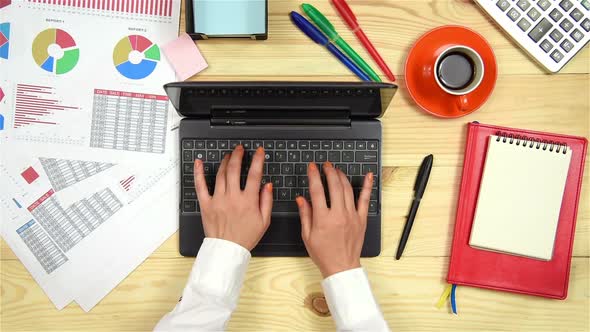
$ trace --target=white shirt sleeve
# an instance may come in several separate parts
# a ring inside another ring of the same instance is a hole
[[[231,316],[237,305],[240,291],[249,262],[251,256],[248,250],[235,243],[221,239],[205,238],[199,251],[187,284],[183,292],[181,299],[172,312],[165,315],[155,327],[153,331],[224,331]]]
[[[357,268],[337,273],[323,280],[322,285],[331,314],[333,317],[338,331],[370,331],[374,332],[383,331],[390,331],[388,326],[372,293],[370,285],[365,271],[361,268]]]

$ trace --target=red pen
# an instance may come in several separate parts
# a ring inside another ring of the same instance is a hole
[[[395,77],[383,59],[365,34],[360,27],[354,14],[348,5],[344,0],[332,0],[332,3],[342,18],[348,26],[356,35],[366,49],[377,63],[382,70],[391,81],[395,81]]]

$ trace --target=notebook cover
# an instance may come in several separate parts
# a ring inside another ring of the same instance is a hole
[[[454,234],[447,280],[450,283],[532,295],[560,299],[565,299],[567,295],[574,234],[587,146],[587,138],[539,132],[474,123],[468,123],[467,139]],[[468,244],[472,226],[487,149],[488,137],[499,133],[525,136],[537,140],[564,143],[573,151],[561,208],[552,260],[544,261],[472,248]]]

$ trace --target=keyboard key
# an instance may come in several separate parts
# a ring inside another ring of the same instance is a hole
[[[548,0],[542,0],[537,3],[537,5],[544,11],[545,11],[551,6],[551,2]]]
[[[296,189],[291,189],[291,200],[295,200],[297,197],[302,196],[304,195],[303,190],[303,188],[294,188]]]
[[[191,150],[184,150],[183,153],[183,161],[187,161],[191,162],[194,161],[193,158],[193,154]]]
[[[371,172],[375,175],[377,175],[378,170],[377,169],[377,164],[363,164],[362,169],[362,174],[365,175],[370,172]]]
[[[558,9],[556,8],[552,10],[549,16],[553,19],[554,22],[558,22],[563,16],[562,12]]]
[[[529,1],[527,0],[518,0],[516,4],[522,11],[526,11],[530,6],[531,5]]]
[[[309,149],[310,145],[309,146],[309,141],[300,141],[298,144],[300,150],[305,150]]]
[[[360,152],[356,152],[355,155],[355,161],[358,162],[377,162],[377,152],[371,151],[364,151]]]
[[[240,144],[240,141],[236,141],[232,140],[231,142],[230,140],[229,147],[229,148],[233,150],[234,149]]]
[[[531,26],[532,25],[526,18],[522,18],[517,24],[520,29],[524,32],[526,32]]]
[[[330,141],[322,141],[321,144],[321,148],[324,150],[331,150],[332,148],[332,142]]]
[[[313,161],[314,152],[312,151],[303,151],[302,154],[302,161],[305,162],[309,162]]]
[[[307,165],[305,164],[296,164],[295,167],[295,174],[300,175],[305,175],[307,172]]]
[[[547,33],[552,26],[552,24],[545,18],[543,18],[529,33],[528,35],[533,41],[537,42],[547,34]]]
[[[226,158],[224,157],[227,155],[231,155],[232,151],[230,150],[225,150],[221,152],[221,154],[220,159]]]
[[[587,18],[581,23],[582,29],[583,27],[585,31],[590,32],[590,19],[588,18]]]
[[[296,187],[297,185],[297,177],[295,176],[285,176],[284,179],[284,186],[287,187]]]
[[[378,211],[378,205],[377,201],[375,201],[371,200],[369,203],[369,207],[368,212],[371,213],[377,213]]]
[[[183,140],[183,141],[182,145],[184,149],[193,149],[194,147],[194,141],[192,140]]]
[[[560,26],[565,32],[569,32],[572,29],[573,25],[568,19],[564,19],[560,24]]]
[[[183,166],[183,173],[186,174],[192,174],[194,171],[194,164],[192,163],[184,163]]]
[[[347,150],[354,150],[355,146],[354,142],[350,142],[346,141],[348,142],[344,142],[344,149]]]
[[[185,200],[183,203],[183,211],[186,212],[196,212],[196,201],[190,200],[191,201]]]
[[[205,149],[205,141],[201,141],[197,140],[196,142],[195,140],[195,149]]]
[[[559,30],[555,29],[551,32],[550,37],[556,42],[560,41],[563,37],[563,35]]]
[[[206,151],[195,151],[194,154],[194,160],[198,160],[205,161],[206,159]]]
[[[272,176],[271,179],[272,184],[273,182],[273,187],[276,188],[282,187],[283,185],[283,177],[281,176]]]
[[[347,174],[347,165],[345,164],[337,163],[339,164],[335,164],[335,168],[339,169],[340,170],[345,174]]]
[[[499,0],[496,4],[497,7],[504,12],[511,6],[507,0]]]
[[[267,149],[274,149],[275,143],[274,141],[264,141],[264,148]]]
[[[289,151],[288,154],[288,161],[291,162],[299,162],[301,158],[301,152],[299,151]]]
[[[546,38],[540,45],[541,49],[547,53],[553,48],[553,46]]]
[[[573,49],[574,45],[572,42],[567,39],[565,39],[560,45],[563,50],[567,53],[568,53]]]
[[[366,142],[362,141],[357,141],[356,144],[356,149],[359,150],[366,150],[367,147]]]
[[[315,161],[320,163],[323,162],[327,161],[327,152],[325,151],[316,151],[315,154]]]
[[[276,144],[276,149],[286,149],[286,141],[277,141],[275,142]]]
[[[183,189],[183,198],[186,199],[197,199],[197,197],[196,192],[194,188],[187,188]]]
[[[341,152],[339,151],[329,151],[328,154],[328,159],[329,161],[334,163],[336,162],[340,162],[341,160]]]
[[[203,169],[205,174],[216,174],[215,166],[214,165],[216,164],[210,163],[204,163],[203,165]],[[190,173],[192,173],[191,171]]]
[[[580,30],[576,29],[569,35],[577,42],[579,42],[584,36],[582,32]]]
[[[271,181],[272,181],[270,176],[263,176],[261,180],[261,186],[263,186],[267,184],[267,183],[271,183]],[[240,181],[242,182],[240,183],[245,183],[245,181],[246,177],[244,176],[245,177],[240,177],[244,179]]]
[[[184,175],[183,178],[183,186],[185,187],[189,187],[193,188],[194,186],[194,176],[188,175]]]
[[[272,162],[274,158],[273,159],[273,155],[272,152],[265,151],[265,161],[268,162]]]
[[[539,11],[535,8],[532,8],[527,14],[527,15],[533,22],[538,20],[539,19],[541,15]]]
[[[371,191],[370,200],[378,200],[378,191],[376,189],[372,189]]]
[[[513,22],[517,20],[521,15],[515,8],[511,8],[507,15]]]
[[[558,63],[563,59],[563,55],[560,51],[556,49],[551,54],[551,58],[557,63]]]
[[[280,168],[280,164],[276,163],[269,163],[268,166],[268,174],[273,175],[279,175],[281,171]]]
[[[306,176],[298,176],[297,179],[297,186],[305,188],[309,186],[308,179],[308,177]]]
[[[576,8],[570,13],[570,17],[571,17],[577,22],[578,22],[583,18],[584,14],[577,8]]]
[[[219,141],[218,144],[218,148],[221,149],[228,149],[229,145],[228,141]]]
[[[278,199],[281,200],[290,200],[290,191],[289,189],[281,188],[278,191]],[[275,205],[273,203],[273,211],[277,211],[275,209]]]
[[[354,152],[352,151],[343,151],[342,154],[342,161],[345,162],[354,162]]]
[[[360,175],[361,169],[361,168],[360,164],[349,164],[348,167],[348,175]]]
[[[283,162],[287,161],[287,152],[285,151],[275,151],[274,156],[274,161],[279,162]]]
[[[258,149],[260,147],[264,147],[264,145],[263,141],[253,141],[253,147],[254,149]]]
[[[573,3],[571,1],[567,0],[564,0],[560,2],[559,6],[567,12],[568,11],[573,7]]]
[[[290,175],[294,174],[294,168],[293,164],[285,163],[283,164],[281,164],[281,174],[286,175]]]
[[[370,150],[377,150],[378,148],[378,143],[376,142],[368,142],[367,147]]]
[[[343,145],[344,145],[343,141],[337,141],[333,143],[333,148],[336,150],[341,150],[343,149]]]
[[[310,144],[310,148],[313,150],[319,150],[321,147],[321,143],[318,141],[311,141]]]
[[[217,141],[207,141],[207,149],[217,149]]]
[[[298,143],[297,145],[297,141],[287,141],[287,149],[293,150],[297,149]]]
[[[207,151],[207,161],[219,161],[219,151],[215,150],[213,151]]]

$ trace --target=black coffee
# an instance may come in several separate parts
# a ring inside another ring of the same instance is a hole
[[[464,54],[457,52],[451,52],[443,57],[439,62],[437,70],[437,75],[440,82],[449,89],[454,90],[461,90],[469,86],[473,81],[475,77],[475,64],[469,57]]]

